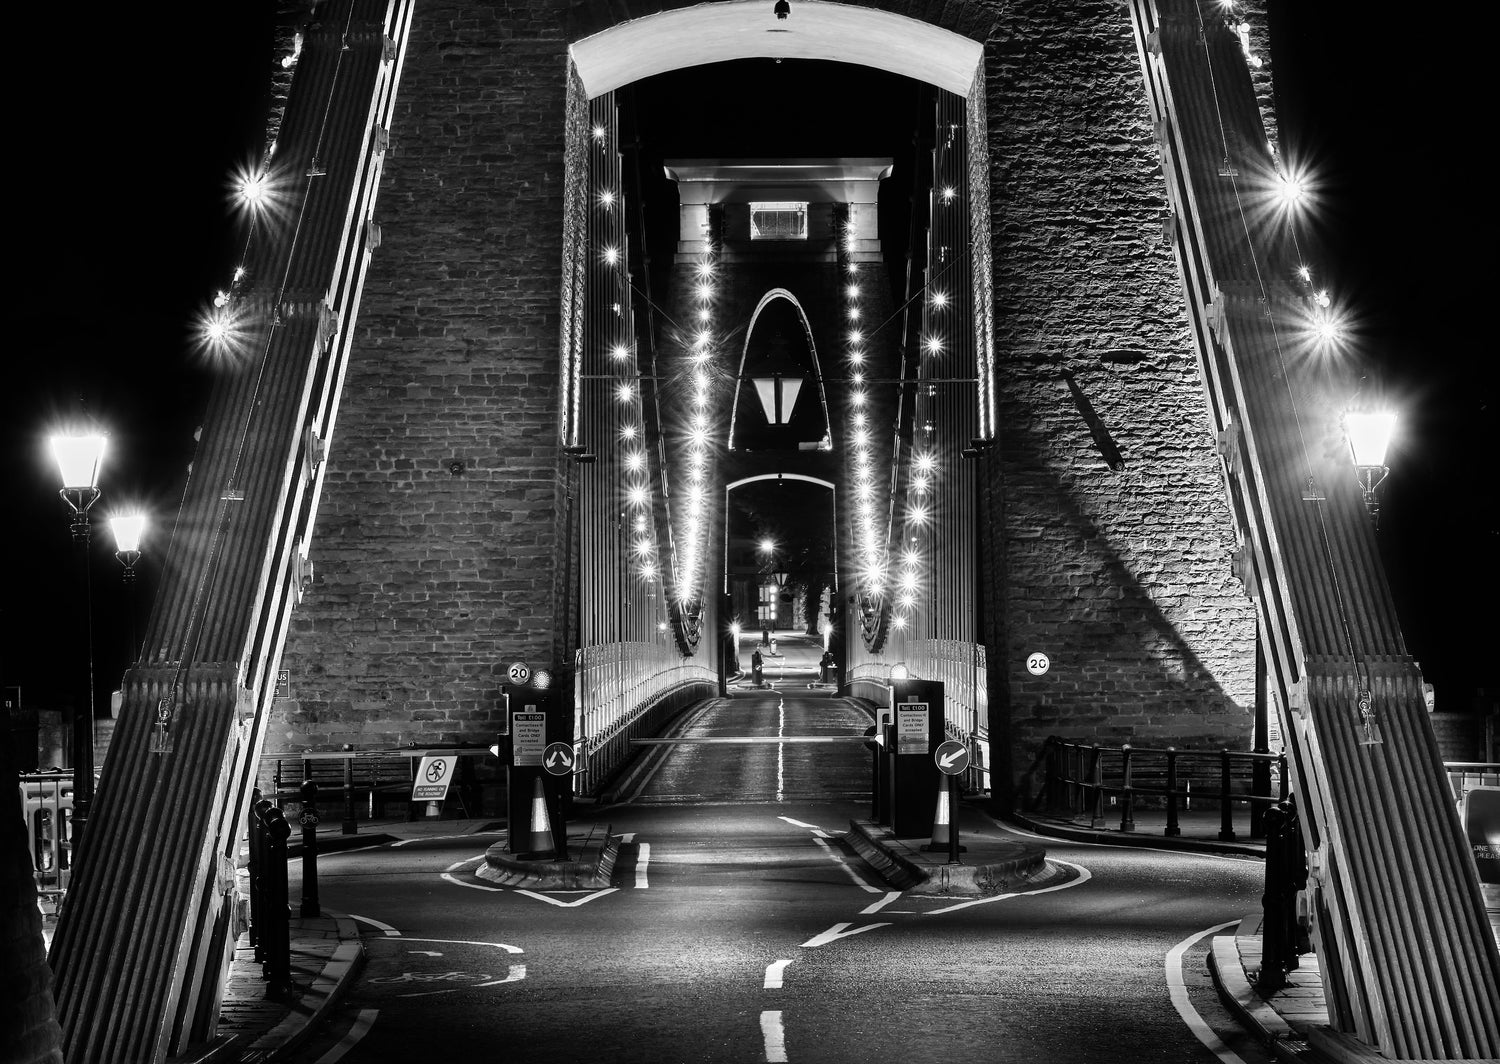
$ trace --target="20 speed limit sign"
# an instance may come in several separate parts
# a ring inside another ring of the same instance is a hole
[[[532,674],[528,665],[520,660],[509,665],[507,674],[510,683],[517,685],[525,685],[530,679]]]
[[[1026,667],[1032,675],[1040,676],[1046,674],[1050,667],[1050,658],[1043,652],[1033,652],[1027,656]]]

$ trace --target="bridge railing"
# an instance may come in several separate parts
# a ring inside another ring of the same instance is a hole
[[[1165,836],[1181,835],[1180,814],[1194,808],[1218,808],[1220,815],[1219,839],[1235,841],[1234,812],[1241,807],[1251,812],[1250,838],[1264,838],[1263,818],[1257,814],[1288,797],[1286,755],[1213,749],[1179,749],[1171,747],[1110,746],[1072,742],[1050,736],[1030,773],[1041,766],[1045,773],[1043,784],[1032,805],[1087,820],[1094,829],[1108,828],[1116,810],[1119,814],[1118,831],[1136,831],[1135,812],[1146,803],[1166,806]],[[1275,766],[1274,778],[1280,782],[1257,790],[1256,764]]]
[[[624,642],[579,648],[576,658],[574,704],[577,711],[579,760],[574,782],[576,794],[595,794],[632,755],[632,739],[654,736],[671,715],[693,701],[717,692],[717,672],[692,658],[685,658],[672,646],[649,642]]]

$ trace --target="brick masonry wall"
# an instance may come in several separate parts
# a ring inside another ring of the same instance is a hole
[[[558,5],[541,0],[495,9],[428,0],[417,7],[377,212],[385,238],[371,265],[313,544],[316,578],[296,617],[283,661],[291,686],[268,735],[267,749],[487,739],[496,726],[499,677],[509,659],[549,662],[557,654],[562,502],[558,448],[568,129],[566,38]],[[1013,737],[1013,764],[1024,768],[1046,734],[1153,743],[1249,743],[1253,658],[1253,613],[1227,562],[1233,542],[1170,247],[1162,238],[1164,192],[1127,11],[1098,0],[1035,12],[997,5],[985,63],[1000,446],[991,468],[989,611],[995,734]],[[1123,471],[1107,469],[1061,373],[1068,369],[1124,455]],[[1052,655],[1053,671],[1036,680],[1021,665],[1033,648]],[[837,344],[819,344],[826,370],[836,365]],[[938,4],[934,18],[969,18]]]
[[[376,209],[384,240],[372,259],[330,454],[312,552],[316,579],[296,614],[283,660],[290,687],[268,732],[266,750],[491,740],[499,722],[498,691],[508,661],[553,665],[559,568],[554,559],[562,524],[558,439],[560,318],[562,289],[567,63],[562,30],[546,3],[487,7],[437,1],[418,4],[391,130],[391,147]]]
[[[1004,559],[988,573],[994,732],[1010,738],[1013,769],[1024,770],[1049,734],[1105,743],[1250,745],[1253,703],[1254,624],[1252,607],[1228,565],[1234,540],[1171,251],[1161,231],[1165,194],[1128,13],[1111,2],[1004,15],[988,47],[986,61],[998,377],[998,453],[991,463],[990,556]],[[1063,376],[1068,371],[1124,457],[1122,470],[1109,469]],[[1032,650],[1049,654],[1052,670],[1034,678],[1023,665]]]

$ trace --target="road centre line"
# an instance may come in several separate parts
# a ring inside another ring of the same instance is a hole
[[[1192,1005],[1183,976],[1182,959],[1188,949],[1201,939],[1238,924],[1239,919],[1227,921],[1191,935],[1174,946],[1167,954],[1165,960],[1165,971],[1171,1001],[1179,1015],[1198,1040],[1224,1064],[1244,1064],[1244,1060],[1221,1041],[1218,1036]]]
[[[765,1060],[774,1064],[787,1061],[781,1011],[762,1011],[760,1018],[760,1022],[765,1048]]]
[[[1018,891],[970,900],[930,911],[924,915],[935,915],[949,913],[973,906],[1006,900],[1021,896],[1037,895],[1079,886],[1092,878],[1091,872],[1083,866],[1053,858],[1047,859],[1077,869],[1080,874],[1078,878],[1065,883],[1026,891]]]
[[[789,959],[780,959],[768,965],[764,976],[763,989],[781,989],[783,985],[783,974],[786,966],[793,962]]]

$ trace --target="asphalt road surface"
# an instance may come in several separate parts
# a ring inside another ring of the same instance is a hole
[[[572,833],[605,824],[626,838],[610,889],[553,893],[499,888],[471,875],[493,834],[423,839],[321,858],[320,890],[325,906],[358,916],[366,933],[367,965],[331,1023],[296,1055],[299,1064],[382,1062],[828,1062],[1266,1062],[1218,1004],[1205,966],[1206,932],[1257,908],[1262,885],[1259,861],[1046,841],[1049,859],[1071,865],[1075,879],[1049,890],[980,901],[889,891],[839,840],[851,817],[868,816],[868,755],[860,744],[719,744],[664,747],[650,776],[620,805],[575,811]],[[789,681],[772,689],[741,689],[694,711],[686,736],[860,734],[870,721],[856,705]]]

